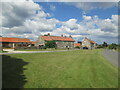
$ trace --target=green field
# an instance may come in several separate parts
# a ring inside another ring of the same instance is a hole
[[[7,51],[4,51],[0,50],[0,53],[7,53]]]
[[[113,66],[102,56],[101,51],[102,50],[77,50],[75,51],[60,52],[44,53],[24,54],[19,54],[3,55],[3,87],[8,87],[35,88],[117,88],[118,86],[118,70],[117,68]]]
[[[120,49],[119,47],[116,51],[120,53]]]

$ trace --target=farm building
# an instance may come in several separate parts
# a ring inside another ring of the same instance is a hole
[[[3,48],[11,48],[24,47],[28,47],[36,45],[35,44],[35,42],[31,41],[29,40],[31,39],[23,38],[19,38],[5,37],[0,37],[0,44],[1,44]]]
[[[65,48],[69,47],[70,48],[74,48],[74,41],[72,37],[71,36],[67,37],[62,35],[60,36],[52,36],[49,34],[47,35],[43,35],[39,37],[36,43],[36,45],[40,47],[45,46],[45,43],[48,41],[53,41],[54,40],[57,46],[57,48]]]
[[[83,48],[86,47],[89,49],[95,49],[97,47],[97,43],[96,42],[85,37],[82,42],[82,46]]]

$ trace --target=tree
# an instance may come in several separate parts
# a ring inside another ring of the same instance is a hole
[[[48,41],[45,43],[45,47],[48,48],[56,48],[57,46],[55,41]]]
[[[117,49],[118,45],[114,43],[111,44],[107,47],[110,49]]]
[[[80,46],[76,46],[75,48],[80,49]]]
[[[109,45],[105,42],[104,41],[102,45],[104,49],[106,47]]]
[[[103,45],[98,45],[97,48],[103,48]]]

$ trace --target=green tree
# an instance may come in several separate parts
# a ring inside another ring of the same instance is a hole
[[[74,47],[80,49],[80,47],[78,46]]]
[[[57,46],[55,41],[48,41],[45,43],[45,47],[48,48],[56,48]]]
[[[115,49],[119,46],[117,44],[113,43],[109,45],[108,48],[111,49]]]
[[[104,48],[105,48],[109,45],[105,42],[104,41],[102,45],[103,47]]]
[[[98,45],[97,48],[103,48],[103,45]]]

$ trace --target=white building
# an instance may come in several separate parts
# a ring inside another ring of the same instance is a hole
[[[97,47],[97,43],[96,42],[85,37],[82,41],[82,47],[87,47],[89,49],[95,49]]]

